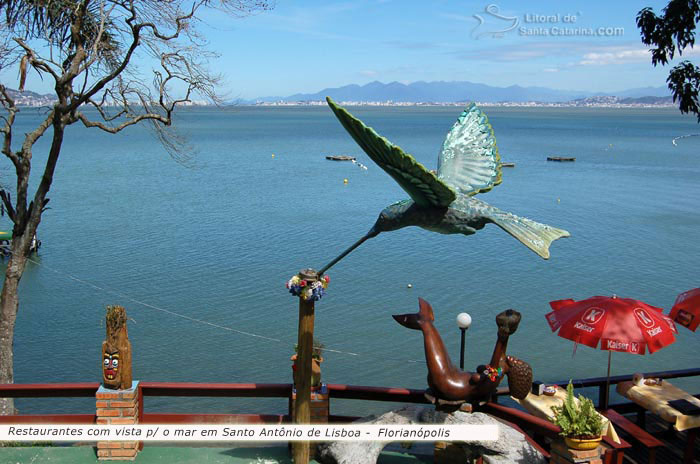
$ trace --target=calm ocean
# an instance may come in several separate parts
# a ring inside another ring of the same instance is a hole
[[[121,304],[127,308],[136,380],[165,381],[290,383],[290,359],[297,334],[297,300],[286,292],[284,281],[303,267],[321,267],[368,230],[383,207],[407,195],[362,152],[327,108],[237,108],[231,110],[193,109],[180,112],[177,123],[195,149],[189,168],[173,161],[143,127],[113,136],[75,126],[69,129],[39,234],[43,244],[37,264],[29,264],[21,284],[21,301],[15,336],[15,370],[17,383],[99,381],[105,304]],[[531,363],[537,379],[548,381],[606,375],[607,352],[580,347],[551,333],[544,317],[550,300],[615,294],[669,309],[678,293],[700,285],[700,137],[685,138],[672,145],[673,137],[700,132],[696,119],[679,115],[676,109],[485,108],[495,129],[503,162],[516,162],[516,168],[504,168],[502,184],[479,198],[504,210],[568,230],[572,237],[554,242],[547,262],[492,224],[471,237],[438,235],[414,227],[384,234],[367,242],[330,270],[331,286],[316,310],[316,335],[329,349],[322,367],[325,382],[425,388],[422,335],[399,326],[390,314],[417,311],[417,296],[428,300],[435,307],[437,324],[455,361],[459,359],[459,334],[454,318],[467,310],[474,320],[467,336],[467,369],[488,361],[496,338],[495,314],[510,307],[523,312],[523,321],[508,345],[510,353]],[[430,168],[434,168],[442,139],[461,111],[458,107],[361,108],[350,110]],[[652,355],[613,354],[612,374],[696,367],[700,336],[682,328],[676,343]],[[287,410],[284,399],[147,399],[146,410],[275,413]],[[362,414],[376,411],[369,402],[334,402],[333,414]],[[18,400],[22,413],[48,411],[48,400]],[[327,154],[352,154],[369,169],[325,160]],[[36,111],[24,110],[19,135],[39,120]],[[75,399],[65,409],[91,411],[94,401]],[[11,166],[5,159],[0,175],[4,185],[12,185]],[[546,156],[573,156],[576,163],[547,163]],[[36,161],[44,157],[46,141],[36,149]],[[698,390],[691,379],[677,384]],[[10,230],[6,216],[1,227]]]

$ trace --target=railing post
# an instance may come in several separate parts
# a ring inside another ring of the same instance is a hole
[[[138,388],[138,382],[134,381],[130,389],[115,390],[107,389],[102,386],[96,391],[96,424],[101,425],[134,425],[139,423]],[[140,447],[139,441],[99,441],[97,445],[97,455],[99,460],[134,460]]]
[[[137,419],[137,423],[143,423],[144,412],[143,389],[140,381],[137,385],[137,406],[138,410]],[[140,441],[138,447],[139,451],[143,450],[144,442]]]
[[[606,393],[606,385],[600,385],[598,386],[599,392],[598,405],[598,409],[604,410],[607,409],[607,403],[608,401]]]
[[[296,396],[294,410],[294,424],[309,424],[311,417],[311,387],[314,317],[314,299],[306,299],[299,295],[299,310],[297,354],[297,373]],[[293,460],[295,464],[308,464],[310,457],[310,443],[306,441],[298,441],[293,443]],[[301,271],[299,275],[301,279],[306,280],[309,285],[318,280],[317,272],[309,268]]]

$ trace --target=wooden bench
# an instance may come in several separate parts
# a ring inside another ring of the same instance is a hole
[[[649,464],[655,464],[656,448],[664,446],[666,445],[664,443],[643,429],[611,408],[601,412],[601,413],[611,421],[615,426],[624,431],[634,440],[649,450]]]

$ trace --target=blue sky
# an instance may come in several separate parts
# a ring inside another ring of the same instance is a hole
[[[596,91],[612,91],[636,87],[664,86],[668,68],[653,69],[635,23],[636,14],[642,7],[651,6],[658,12],[666,2],[598,1],[466,1],[462,0],[420,1],[394,0],[302,1],[278,0],[274,10],[239,20],[207,16],[207,31],[214,49],[220,53],[219,68],[227,74],[226,87],[231,95],[247,98],[308,92],[354,83],[362,84],[377,80],[384,82],[445,81],[471,81],[499,86],[520,85]],[[597,35],[581,35],[590,29]],[[696,48],[689,57],[696,60]]]
[[[520,85],[607,92],[637,87],[664,86],[669,68],[653,68],[635,25],[636,13],[648,5],[660,12],[666,1],[550,1],[380,0],[326,1],[314,0],[276,0],[274,9],[251,17],[233,18],[221,14],[208,13],[203,16],[202,31],[210,42],[210,48],[221,55],[211,66],[225,76],[223,92],[231,98],[253,98],[263,96],[284,96],[300,92],[315,92],[329,87],[372,82],[469,81],[499,86]],[[49,92],[48,86],[30,75],[28,89]],[[700,51],[696,48],[683,56],[696,62]],[[1,75],[12,87],[15,71]]]

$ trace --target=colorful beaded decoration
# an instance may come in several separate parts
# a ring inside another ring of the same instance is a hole
[[[326,275],[317,281],[313,282],[309,284],[308,282],[297,275],[295,275],[286,283],[286,287],[292,295],[301,297],[306,301],[319,301],[325,294],[330,280],[329,276]]]
[[[502,368],[494,368],[490,366],[487,365],[484,371],[483,370],[483,375],[487,376],[488,377],[490,381],[495,382],[502,374]]]

